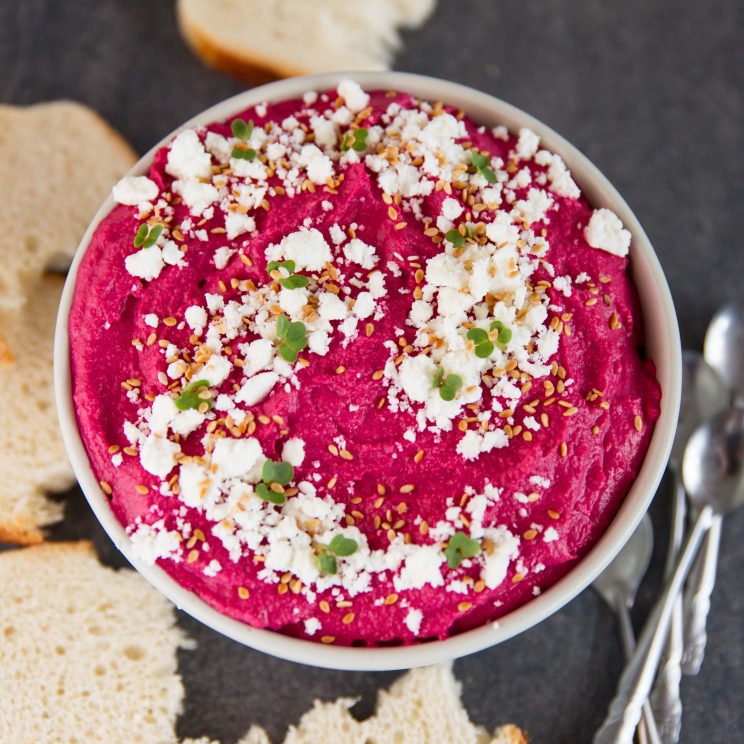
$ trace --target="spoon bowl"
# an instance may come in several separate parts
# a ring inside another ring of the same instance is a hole
[[[704,356],[709,365],[717,370],[723,381],[733,393],[738,402],[744,400],[744,303],[733,303],[724,306],[715,314],[708,327],[705,338],[704,349]]]
[[[622,602],[628,605],[632,604],[642,579],[646,572],[651,558],[653,547],[653,528],[649,517],[646,514],[632,535],[618,554],[593,583],[593,587],[611,607],[617,607],[618,602]]]
[[[685,450],[682,469],[684,483],[691,502],[701,509],[709,503],[717,513],[727,513],[744,503],[744,409],[733,409],[718,414],[703,424],[692,434]]]
[[[686,444],[692,434],[701,422],[727,408],[729,401],[729,393],[722,378],[700,353],[690,350],[684,350],[682,360],[682,394],[678,424],[670,458],[670,463],[673,468],[680,468]]]

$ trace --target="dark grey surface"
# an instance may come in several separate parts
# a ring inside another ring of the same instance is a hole
[[[395,68],[456,80],[504,98],[540,118],[581,148],[622,192],[649,234],[667,273],[678,308],[684,344],[699,347],[708,318],[719,304],[740,295],[744,269],[743,236],[744,110],[744,4],[731,0],[651,3],[647,0],[442,0],[434,17],[420,32],[410,35]],[[191,115],[244,88],[240,83],[204,67],[180,41],[168,0],[0,0],[0,101],[20,104],[65,97],[91,104],[142,152]],[[622,663],[612,617],[593,594],[586,592],[540,626],[500,646],[457,662],[456,673],[463,680],[467,707],[476,722],[489,726],[511,719],[527,729],[533,742],[582,744],[601,719]],[[182,616],[179,621],[200,642],[196,651],[182,652],[180,661],[187,688],[186,709],[178,730],[184,735],[208,734],[230,744],[254,721],[265,726],[275,738],[317,698],[360,694],[359,713],[370,712],[375,691],[397,675],[334,672],[302,667],[245,649]],[[684,743],[741,742],[744,725],[744,601],[742,597],[744,514],[731,518],[725,526],[718,589],[713,601],[708,654],[700,676],[684,679]],[[71,496],[65,524],[52,532],[55,539],[93,535],[106,562],[123,563],[92,517],[80,494]],[[667,504],[663,496],[653,508],[662,550]],[[656,590],[652,574],[640,602],[647,605]]]

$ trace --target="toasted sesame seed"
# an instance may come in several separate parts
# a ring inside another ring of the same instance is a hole
[[[395,224],[394,229],[397,231],[404,229],[407,225],[406,221],[402,221]]]
[[[398,594],[394,593],[390,593],[384,600],[384,604],[389,606],[396,603],[398,599]]]
[[[326,486],[328,489],[332,489],[336,485],[337,481],[337,476],[335,475],[327,482]]]
[[[529,541],[535,539],[538,533],[535,529],[529,529],[523,533],[523,537],[524,539]]]
[[[560,456],[564,458],[567,456],[567,445],[565,441],[561,442],[559,452],[560,452]]]
[[[288,584],[284,583],[280,583],[277,587],[277,592],[280,596],[285,594],[289,591],[289,587]]]
[[[108,482],[101,480],[99,484],[103,492],[107,495],[111,495],[112,493],[112,488],[110,484]]]
[[[381,379],[382,378],[384,374],[384,370],[376,370],[372,375],[372,379],[376,381]]]
[[[325,600],[320,600],[319,605],[320,610],[325,613],[328,614],[330,611],[330,607],[329,603]]]
[[[413,484],[406,484],[402,486],[401,486],[399,490],[401,494],[402,493],[405,494],[410,493],[415,489],[415,485]]]
[[[342,374],[346,371],[346,367],[344,365],[340,365],[335,369],[335,373],[338,375]]]
[[[635,429],[639,432],[641,432],[643,428],[643,421],[640,415],[636,415],[634,418],[634,423]]]
[[[163,323],[167,326],[171,327],[175,326],[178,322],[176,318],[172,316],[168,316],[168,317],[163,318]]]
[[[188,553],[187,558],[187,563],[191,564],[192,563],[193,563],[198,559],[199,555],[199,551],[195,549],[193,549]]]
[[[617,314],[618,313],[613,312],[610,316],[609,322],[609,326],[612,330],[616,330],[622,327],[622,324]]]
[[[565,409],[563,415],[566,416],[572,416],[578,413],[579,409],[574,406],[572,406]]]
[[[139,493],[144,495],[145,494],[149,493],[149,488],[143,484],[139,484],[135,486],[135,490]]]
[[[377,491],[378,495],[383,495],[386,493],[386,489],[384,485],[379,483],[377,485]]]
[[[424,455],[424,450],[419,450],[414,456],[414,462],[418,463],[423,459]]]
[[[396,220],[398,216],[397,210],[392,206],[390,206],[388,210],[388,215],[391,220]]]
[[[329,452],[334,455],[337,456],[339,455],[339,451],[338,447],[334,444],[329,444],[328,447]]]
[[[335,641],[335,637],[331,635],[325,635],[321,637],[321,642],[325,644],[331,644]]]
[[[597,435],[599,433],[600,429],[600,427],[599,426],[595,424],[592,428],[592,430],[591,430],[593,435]]]
[[[354,620],[355,616],[355,612],[350,612],[346,614],[345,614],[342,619],[342,623],[346,625],[350,624]]]
[[[464,602],[459,603],[457,607],[458,611],[462,612],[466,612],[467,611],[472,607],[472,603],[467,601],[462,601]]]
[[[516,573],[513,577],[512,579],[512,583],[517,583],[520,581],[524,578],[524,574],[520,573]]]
[[[239,598],[244,600],[249,598],[250,594],[249,590],[245,587],[243,586],[239,586],[237,590],[237,591]]]
[[[553,510],[548,510],[547,515],[552,519],[556,520],[560,518],[560,514],[557,512]]]
[[[339,453],[340,457],[348,461],[350,461],[354,459],[352,454],[349,450],[345,449],[341,449]]]

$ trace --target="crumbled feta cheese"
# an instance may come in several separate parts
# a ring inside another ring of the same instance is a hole
[[[156,183],[146,176],[129,176],[122,179],[113,187],[112,194],[114,201],[120,204],[134,206],[147,202],[152,202],[158,197],[158,188]]]
[[[624,228],[622,223],[615,213],[608,209],[602,208],[594,211],[584,232],[585,239],[590,246],[603,250],[614,255],[622,257],[628,255],[631,238],[630,232]]]

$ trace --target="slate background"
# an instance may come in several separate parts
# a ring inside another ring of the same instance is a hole
[[[395,68],[454,80],[490,92],[537,116],[577,145],[600,167],[630,203],[651,238],[666,271],[678,309],[684,344],[699,348],[707,321],[718,305],[738,297],[744,273],[742,185],[744,166],[744,2],[732,0],[682,1],[615,0],[441,0],[436,13],[421,31],[409,35]],[[204,67],[180,41],[169,0],[0,0],[0,101],[19,105],[65,97],[94,106],[142,152],[190,116],[244,88],[241,83]],[[611,697],[622,661],[613,618],[593,593],[587,591],[560,612],[519,638],[455,663],[472,719],[489,727],[511,719],[527,729],[533,742],[552,744],[588,743]],[[182,735],[210,735],[230,744],[253,722],[261,723],[277,739],[318,698],[361,695],[356,711],[363,715],[371,711],[376,688],[390,684],[396,674],[333,672],[282,662],[239,646],[182,615],[178,620],[198,641],[198,650],[183,652],[179,660],[188,691],[179,730]],[[700,676],[684,679],[684,743],[741,741],[744,724],[744,604],[741,577],[744,567],[744,514],[738,514],[725,524],[717,593],[713,600],[708,654]],[[118,566],[123,562],[92,517],[80,493],[70,494],[66,522],[52,531],[53,539],[93,536],[104,560]],[[657,560],[642,593],[637,621],[655,594],[668,511],[663,490],[652,509],[657,527]]]

